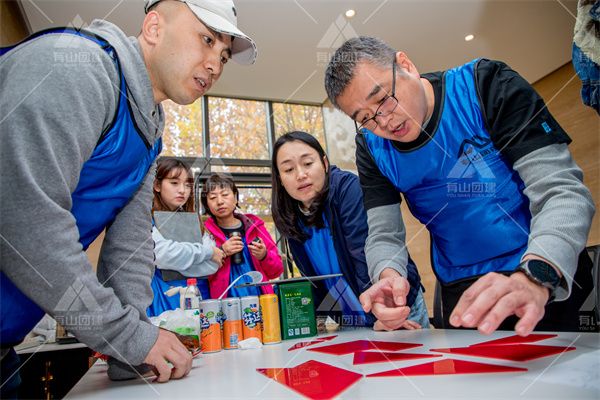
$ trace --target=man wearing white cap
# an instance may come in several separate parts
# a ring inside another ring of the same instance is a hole
[[[138,37],[127,37],[116,25],[97,19],[84,30],[55,28],[37,33],[15,46],[0,49],[0,161],[1,219],[0,234],[0,398],[17,397],[19,360],[13,348],[47,312],[85,344],[109,357],[109,376],[113,379],[132,378],[153,369],[159,382],[187,375],[191,368],[191,356],[173,334],[155,327],[146,318],[146,309],[152,298],[150,284],[154,270],[150,210],[156,157],[160,153],[164,116],[160,102],[169,98],[179,104],[190,104],[207,92],[220,76],[229,57],[242,64],[252,64],[257,56],[255,43],[237,28],[236,10],[232,0],[148,0],[141,32]],[[84,251],[104,229],[105,235],[97,271],[93,271]]]

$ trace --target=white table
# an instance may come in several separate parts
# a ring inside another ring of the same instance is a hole
[[[284,341],[280,344],[264,346],[261,350],[233,350],[203,355],[194,361],[194,367],[186,378],[164,384],[151,384],[140,379],[132,381],[110,382],[106,375],[106,365],[95,365],[67,395],[67,399],[175,399],[253,398],[262,399],[303,398],[299,394],[257,372],[255,368],[271,368],[292,367],[312,359],[363,374],[367,374],[449,358],[468,360],[486,363],[528,368],[528,372],[435,376],[363,378],[341,394],[341,398],[359,399],[406,398],[446,399],[452,398],[495,399],[600,399],[600,335],[596,333],[559,333],[558,337],[537,342],[542,345],[575,346],[576,350],[523,363],[494,359],[445,354],[442,358],[420,359],[390,363],[352,365],[353,355],[336,356],[308,351],[304,348],[293,351],[287,351],[293,344],[310,339]],[[451,330],[437,330],[378,332],[363,330],[338,332],[338,338],[326,343],[331,344],[360,339],[422,343],[422,347],[410,349],[403,352],[424,353],[433,348],[462,347],[491,339],[510,336],[512,332],[498,332],[488,337],[473,331]]]

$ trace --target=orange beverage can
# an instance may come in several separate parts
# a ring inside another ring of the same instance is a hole
[[[243,332],[241,314],[241,303],[239,298],[226,298],[221,301],[221,307],[223,315],[223,349],[238,349],[238,342],[243,339]]]
[[[272,344],[281,343],[281,338],[280,317],[278,299],[277,295],[273,294],[260,295],[260,306],[263,328],[262,336],[263,336],[263,344]]]
[[[200,312],[201,344],[202,352],[207,353],[218,352],[222,350],[222,338],[221,325],[219,320],[219,316],[221,312],[221,302],[218,300],[204,300],[200,302],[199,310]]]
[[[240,298],[243,324],[243,335],[244,339],[255,337],[259,339],[262,343],[262,321],[259,304],[259,296],[246,296]]]

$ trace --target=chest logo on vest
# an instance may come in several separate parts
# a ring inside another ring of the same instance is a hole
[[[477,136],[473,136],[472,138],[466,139],[462,142],[457,155],[457,160],[447,176],[448,180],[447,187],[449,197],[487,197],[494,196],[496,185],[496,178],[488,162],[491,157],[493,157],[496,151],[493,146],[492,141],[488,138]]]

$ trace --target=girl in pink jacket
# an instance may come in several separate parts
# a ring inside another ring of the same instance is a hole
[[[208,277],[211,298],[218,298],[232,281],[244,273],[255,270],[262,273],[264,281],[279,277],[283,270],[282,261],[274,242],[261,219],[254,215],[234,212],[238,205],[239,193],[234,181],[228,176],[214,173],[206,180],[201,193],[201,201],[204,209],[204,213],[210,215],[205,224],[205,229],[212,234],[217,246],[224,251],[226,257],[221,268],[215,273]],[[223,297],[238,297],[274,293],[271,284],[266,286],[239,288],[232,287]],[[237,282],[244,283],[244,278]]]

